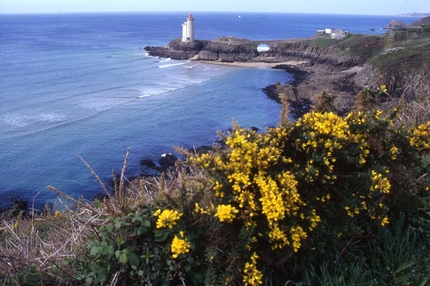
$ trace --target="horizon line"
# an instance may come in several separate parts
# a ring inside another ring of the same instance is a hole
[[[191,13],[225,13],[254,14],[258,13],[263,14],[307,14],[330,15],[343,15],[366,16],[395,16],[400,17],[412,15],[408,17],[421,17],[419,16],[413,16],[413,14],[430,16],[430,13],[415,12],[411,12],[396,14],[368,14],[346,13],[329,13],[307,12],[288,12],[266,11],[205,11],[192,11]],[[4,12],[0,11],[0,15],[36,15],[73,14],[118,14],[125,13],[123,14],[134,13],[173,13],[177,14],[182,13],[190,13],[189,10],[173,11],[135,11],[131,10],[129,11],[60,11],[52,12],[54,11],[36,12]]]

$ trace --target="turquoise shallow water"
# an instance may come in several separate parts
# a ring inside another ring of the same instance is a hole
[[[36,207],[55,200],[56,196],[45,188],[50,184],[72,196],[90,198],[101,189],[76,154],[82,156],[105,181],[110,177],[112,169],[120,170],[127,147],[131,148],[128,176],[138,175],[141,170],[139,161],[144,158],[157,159],[162,152],[173,152],[173,146],[189,147],[212,144],[216,137],[216,130],[228,130],[234,117],[242,126],[254,126],[262,129],[277,123],[280,107],[262,93],[262,88],[278,81],[282,83],[290,81],[292,76],[281,70],[236,68],[149,57],[142,48],[147,45],[166,45],[171,39],[180,37],[181,24],[187,15],[162,13],[126,13],[120,14],[10,15],[1,15],[0,20],[0,185],[0,207],[4,206],[11,196],[19,196],[35,202]],[[239,19],[237,14],[195,13],[196,38],[213,39],[225,35],[254,39],[274,39],[308,37],[313,35],[318,28],[339,27],[358,33],[384,33],[379,28],[391,21],[391,17],[293,14],[242,14]],[[414,19],[400,19],[407,22]]]

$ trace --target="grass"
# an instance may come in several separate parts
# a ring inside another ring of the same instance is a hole
[[[338,40],[332,39],[328,37],[315,37],[315,38],[311,40],[311,44],[312,44],[319,47],[326,48],[336,44],[337,42],[338,44]]]

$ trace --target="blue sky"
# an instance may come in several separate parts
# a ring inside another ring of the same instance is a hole
[[[182,11],[187,12],[210,11],[261,12],[311,13],[341,14],[393,15],[414,12],[430,13],[430,0],[315,0],[0,0],[0,13],[56,13],[79,12],[148,11]]]

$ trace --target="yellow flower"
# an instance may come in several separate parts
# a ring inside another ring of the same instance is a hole
[[[272,249],[280,248],[280,249],[284,247],[285,246],[289,245],[289,242],[287,238],[285,233],[281,230],[277,224],[276,224],[268,234],[270,243],[272,244]]]
[[[391,155],[391,159],[394,160],[396,160],[398,153],[399,153],[399,149],[395,146],[393,146],[390,150]]]
[[[190,247],[190,242],[185,238],[184,237],[184,233],[185,232],[181,231],[179,232],[179,236],[175,236],[173,239],[171,246],[171,247],[172,256],[175,260],[179,255],[189,253]]]
[[[258,270],[256,265],[257,263],[258,255],[254,252],[252,256],[251,255],[251,260],[250,262],[246,262],[245,265],[243,272],[243,280],[244,286],[252,286],[261,285],[262,283],[262,276],[263,278],[262,272]]]
[[[217,216],[221,223],[222,222],[227,222],[229,223],[233,221],[235,217],[235,216],[239,211],[234,207],[230,205],[220,205],[217,207],[217,211],[215,215],[214,215],[216,218]]]
[[[295,226],[297,227],[292,226],[290,230],[291,238],[293,242],[292,244],[294,253],[295,252],[297,252],[301,246],[301,241],[307,238],[307,233],[303,230],[301,226]]]
[[[410,138],[410,145],[416,148],[420,151],[426,150],[430,149],[430,122],[429,120],[426,124],[422,124],[412,130],[413,135]]]
[[[384,177],[383,178],[381,173],[377,173],[376,171],[372,170],[371,173],[371,178],[372,184],[370,188],[370,190],[371,192],[378,191],[381,193],[386,194],[390,193],[391,184],[390,183],[388,179],[389,178]]]
[[[158,216],[158,218],[156,224],[156,228],[162,228],[164,227],[173,228],[182,215],[182,214],[177,211],[173,210],[163,210],[161,213],[161,210],[157,210],[154,214],[154,216]]]

